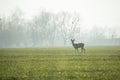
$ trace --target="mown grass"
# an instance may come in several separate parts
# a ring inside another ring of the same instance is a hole
[[[101,46],[99,47],[96,46],[92,47],[88,47],[86,48],[87,52],[85,54],[79,53],[75,53],[75,52],[73,48],[66,47],[46,48],[16,48],[0,49],[0,80],[120,80],[120,46]]]

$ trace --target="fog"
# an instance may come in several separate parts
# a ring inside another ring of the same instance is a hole
[[[71,46],[71,39],[75,39],[75,43],[81,42],[86,43],[84,44],[88,46],[91,45],[120,45],[120,4],[119,6],[120,2],[119,0],[59,0],[61,1],[55,0],[6,0],[0,0],[0,47],[2,48],[15,47],[35,47],[64,46]]]

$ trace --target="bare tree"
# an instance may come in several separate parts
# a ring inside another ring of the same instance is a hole
[[[51,17],[51,18],[47,26],[48,26],[47,30],[45,30],[49,33],[47,33],[48,35],[47,39],[50,45],[53,45],[54,43],[55,38],[57,33],[57,27],[58,29],[57,25],[58,27],[58,22],[57,21],[58,17],[54,14],[52,12]]]
[[[55,37],[57,25],[56,24],[56,18],[55,14],[45,11],[43,11],[39,14],[41,15],[36,16],[33,21],[33,24],[31,36],[32,40],[35,45],[40,44],[41,46],[42,43],[47,44],[53,45]]]
[[[63,12],[59,14],[58,13],[59,18],[58,23],[59,21],[58,27],[59,25],[59,29],[62,36],[61,36],[63,40],[64,44],[65,45],[67,41],[67,37],[68,31],[67,29],[68,23],[70,16],[68,13],[64,12]]]
[[[77,33],[80,33],[80,24],[79,26],[80,22],[80,18],[79,15],[73,14],[72,19],[71,17],[71,22],[69,23],[71,23],[69,27],[68,26],[69,31],[69,35],[67,36],[69,36],[69,40],[75,37]]]
[[[21,26],[22,22],[22,15],[23,15],[21,10],[19,9],[15,9],[15,10],[10,16],[6,18],[2,18],[1,21],[2,25],[1,26],[1,32],[0,30],[1,34],[1,37],[3,46],[7,46],[5,47],[9,46],[9,47],[13,45],[17,45],[18,47],[18,45],[21,41],[23,39],[22,36],[22,30],[23,32],[22,28],[22,24]]]
[[[71,38],[73,38],[76,32],[79,21],[79,16],[77,15],[76,17],[76,14],[72,14],[65,12],[63,12],[59,14],[59,26],[58,24],[60,32],[62,36],[61,36],[63,40],[64,44],[65,45],[68,39],[69,40]]]

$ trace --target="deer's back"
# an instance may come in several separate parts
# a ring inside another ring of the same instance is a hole
[[[78,43],[73,45],[75,46],[73,47],[78,48],[84,48],[84,43]]]

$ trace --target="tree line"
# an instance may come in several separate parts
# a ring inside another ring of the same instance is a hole
[[[27,20],[23,18],[23,12],[21,10],[17,9],[9,17],[5,18],[6,17],[1,17],[0,22],[0,47],[9,47],[14,46],[12,47],[19,46],[39,46],[50,45],[54,45],[58,43],[61,45],[64,44],[64,46],[67,42],[67,40],[73,37],[76,31],[79,27],[80,18],[78,14],[74,13],[62,12],[57,13],[53,13],[43,10],[39,13],[39,15],[34,16],[32,20]],[[59,43],[60,39],[63,43]]]
[[[33,17],[32,20],[28,20],[24,19],[23,13],[22,10],[18,9],[16,9],[12,14],[7,17],[2,16],[0,19],[0,47],[27,47],[44,46],[59,45],[63,45],[70,44],[70,40],[74,38],[78,40],[83,41],[90,42],[92,39],[94,43],[95,40],[103,40],[108,38],[106,37],[116,38],[118,37],[116,37],[118,33],[116,33],[117,27],[115,30],[111,29],[109,30],[108,28],[94,27],[89,31],[85,30],[83,31],[81,30],[85,27],[81,26],[81,19],[79,14],[75,13],[71,13],[63,11],[64,12],[53,13],[48,11],[42,10],[39,13],[39,14]],[[120,38],[119,36],[118,38]]]

